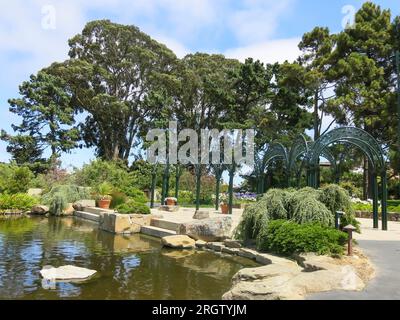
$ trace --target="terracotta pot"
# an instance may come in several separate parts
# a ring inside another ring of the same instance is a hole
[[[98,207],[104,209],[108,209],[110,208],[111,200],[109,199],[100,199],[102,200],[98,200]]]
[[[222,213],[223,214],[228,214],[229,212],[229,205],[227,204],[222,204],[220,205]]]
[[[168,206],[175,206],[176,202],[175,204],[175,200],[171,199],[166,199],[166,202]]]

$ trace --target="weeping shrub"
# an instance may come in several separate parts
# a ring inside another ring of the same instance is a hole
[[[291,220],[292,220],[300,224],[310,223],[311,222],[316,222],[328,227],[334,225],[334,217],[329,209],[321,202],[316,198],[315,194],[309,193],[300,192],[295,194],[291,198]]]
[[[43,204],[49,205],[50,213],[54,215],[62,215],[63,211],[68,207],[68,203],[72,203],[80,200],[87,199],[91,199],[91,196],[89,192],[88,188],[81,187],[74,185],[60,185],[52,188],[47,194],[43,195],[42,200]]]
[[[337,210],[338,211],[342,211],[346,213],[341,219],[341,225],[345,226],[350,224],[357,228],[357,232],[361,233],[360,228],[360,223],[356,219],[351,201],[349,194],[347,190],[335,184],[331,184],[326,186],[322,188],[320,194],[319,199],[331,212],[334,217]]]
[[[271,189],[263,196],[262,200],[267,209],[269,218],[274,220],[281,219],[285,219],[289,218],[287,207],[287,203],[291,192],[286,190],[280,189]]]
[[[244,240],[255,239],[259,233],[261,227],[268,223],[269,217],[268,211],[266,203],[265,197],[262,197],[259,201],[246,207],[242,215],[242,219],[241,221],[235,230],[234,235],[236,239]]]

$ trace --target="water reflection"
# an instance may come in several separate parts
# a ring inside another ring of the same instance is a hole
[[[96,224],[73,218],[61,219],[34,218],[25,220],[0,221],[0,299],[174,299],[219,299],[223,293],[229,289],[232,275],[244,266],[255,266],[254,262],[237,258],[225,259],[212,253],[186,250],[176,251],[161,248],[160,240],[142,235],[124,236],[117,236],[98,230]],[[57,282],[54,287],[47,288],[42,286],[42,280],[39,272],[44,265],[51,265],[56,267],[67,264],[97,270],[97,274],[91,279],[82,283]]]

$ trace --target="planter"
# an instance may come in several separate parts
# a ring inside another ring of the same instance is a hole
[[[166,201],[166,205],[169,206],[175,206],[176,204],[176,200],[171,198],[167,198]]]
[[[98,207],[102,209],[108,209],[110,208],[111,200],[112,199],[100,199],[102,200],[98,200]]]
[[[222,204],[220,205],[222,213],[223,214],[229,214],[229,205],[227,204]]]

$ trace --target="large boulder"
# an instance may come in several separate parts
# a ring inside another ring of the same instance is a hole
[[[167,247],[178,249],[193,249],[195,246],[195,241],[191,238],[185,235],[174,235],[170,236],[166,236],[161,239],[163,245]]]
[[[49,207],[44,205],[36,205],[32,207],[30,213],[36,215],[47,215],[45,214],[49,213]]]
[[[51,266],[47,266],[43,268],[40,272],[41,276],[45,279],[55,281],[59,280],[64,281],[74,281],[85,280],[89,278],[94,275],[97,271],[84,268],[74,266],[70,265],[65,265],[67,266],[63,266],[56,268]]]
[[[228,216],[229,217],[220,217],[212,218],[201,220],[197,220],[190,222],[181,224],[178,233],[181,234],[185,234],[192,238],[196,240],[201,240],[209,242],[215,242],[222,241],[228,238],[230,238],[231,234],[232,222],[232,218]]]
[[[258,268],[250,268],[241,270],[233,277],[233,288],[223,295],[223,299],[228,300],[295,300],[304,299],[307,295],[319,292],[335,290],[339,290],[360,291],[365,287],[365,283],[357,274],[355,269],[349,265],[342,266],[328,263],[323,266],[324,269],[317,269],[313,267],[309,269],[305,269],[291,261],[286,262],[281,257],[282,261]]]

